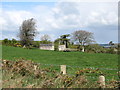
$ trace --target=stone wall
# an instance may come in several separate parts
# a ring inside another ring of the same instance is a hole
[[[54,50],[54,45],[52,44],[40,44],[40,49],[45,50]]]
[[[60,50],[58,51],[62,51],[66,50],[66,46],[64,45],[59,45],[58,49]]]

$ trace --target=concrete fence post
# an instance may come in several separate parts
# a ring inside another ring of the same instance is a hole
[[[105,76],[101,75],[100,74],[99,79],[100,87],[103,88],[105,88]]]
[[[66,74],[66,65],[60,65],[61,71],[63,74]]]
[[[34,66],[34,70],[36,71],[37,70],[37,66],[35,64]]]

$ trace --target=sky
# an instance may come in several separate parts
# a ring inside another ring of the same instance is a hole
[[[19,31],[19,27],[20,27],[23,21],[32,18],[34,18],[36,21],[37,30],[39,33],[35,38],[35,40],[40,40],[40,37],[45,34],[51,35],[50,36],[52,41],[53,41],[58,38],[59,38],[60,35],[66,34],[70,34],[77,30],[85,30],[94,33],[94,37],[96,42],[101,44],[108,43],[111,41],[112,41],[115,43],[119,42],[118,41],[118,3],[116,2],[2,2],[2,7],[0,7],[0,25],[2,25],[2,29],[1,27],[0,29],[2,32],[2,37],[0,37],[1,40],[6,38],[10,39],[14,38],[18,40],[19,40],[18,35]]]

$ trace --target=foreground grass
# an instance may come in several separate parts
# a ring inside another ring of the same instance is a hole
[[[99,73],[99,70],[87,69],[81,70],[76,74],[72,75],[72,76],[67,74],[65,75],[56,71],[51,68],[42,68],[40,65],[30,61],[23,60],[17,61],[13,61],[3,60],[2,63],[2,72],[3,76],[2,81],[3,88],[100,88],[100,82],[98,80],[98,76],[97,79],[94,81],[90,80],[86,74],[94,74]],[[118,88],[118,81],[111,79],[110,81],[106,81],[106,83],[105,87],[108,88]],[[85,71],[87,70],[87,72]],[[38,68],[35,68],[36,67]]]

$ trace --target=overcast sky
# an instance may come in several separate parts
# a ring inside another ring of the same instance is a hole
[[[78,30],[84,30],[89,31],[94,33],[94,37],[97,43],[109,43],[109,41],[112,41],[116,43],[118,40],[118,3],[112,2],[78,2],[80,3],[72,2],[4,2],[3,4],[2,2],[2,6],[0,9],[0,23],[2,26],[2,28],[0,28],[2,31],[2,39],[6,38],[11,39],[13,38],[18,39],[17,35],[19,31],[19,27],[23,21],[24,20],[32,18],[36,19],[37,27],[37,29],[39,33],[36,37],[35,40],[40,40],[41,35],[46,34],[50,35],[52,40],[54,40],[63,34],[70,34],[75,31]]]

